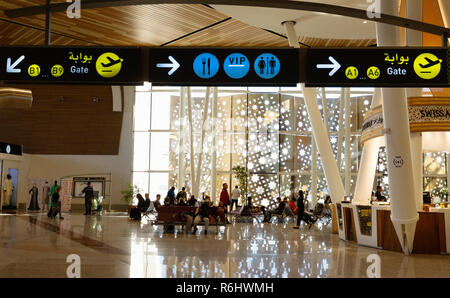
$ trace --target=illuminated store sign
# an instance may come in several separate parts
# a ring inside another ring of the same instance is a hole
[[[345,86],[390,87],[449,86],[449,73],[447,64],[448,58],[448,50],[441,48],[373,48],[327,49],[307,49],[307,74],[305,78],[307,86],[334,86],[338,87]]]
[[[31,83],[57,83],[80,84],[133,84],[142,83],[143,79],[141,62],[141,49],[137,48],[79,47],[8,47],[6,48],[0,48],[0,62],[1,68],[0,75],[0,79],[8,82]]]

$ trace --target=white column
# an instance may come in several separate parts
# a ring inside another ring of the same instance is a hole
[[[353,201],[359,204],[368,204],[371,198],[371,193],[373,188],[373,184],[375,176],[378,159],[378,153],[381,143],[381,137],[366,141],[362,149],[360,165],[358,172]],[[371,109],[381,105],[381,90],[377,88],[374,92],[371,105]]]
[[[415,195],[417,212],[423,209],[423,201],[422,197],[423,187],[423,158],[422,135],[419,131],[415,133],[411,133],[411,143],[413,166],[413,172],[415,183]],[[406,14],[407,18],[419,21],[422,21],[422,0],[408,0],[406,3]],[[415,46],[422,47],[422,32],[416,30],[406,29],[406,46]],[[407,97],[421,97],[421,88],[407,88]]]
[[[208,111],[210,92],[210,87],[206,88],[205,100],[204,109],[202,117],[203,120],[201,125],[202,127],[201,139],[200,142],[199,155],[197,167],[196,178],[196,185],[197,187],[196,192],[193,192],[196,197],[200,197],[200,184],[202,167],[204,142],[206,130],[205,129],[206,120],[208,119]]]
[[[326,96],[326,92],[325,88],[322,87],[321,89],[322,101],[322,107],[323,115],[325,126],[327,133],[329,133],[329,128],[328,113],[327,100]]]
[[[337,165],[336,165],[328,135],[317,104],[315,89],[311,88],[306,88],[304,84],[300,84],[304,95],[305,103],[312,128],[312,143],[316,144],[321,159],[324,172],[331,198],[334,203],[342,201],[344,196],[344,189]],[[285,22],[283,24],[287,32],[290,45],[296,48],[299,48],[293,22]]]
[[[317,147],[313,136],[311,136],[311,187],[311,207],[314,208],[317,203],[317,187],[318,183],[317,182],[318,178],[317,171]]]
[[[341,93],[340,97],[339,110],[338,129],[337,148],[337,163],[339,170],[340,173],[341,169],[341,164],[342,146],[342,142],[344,131],[343,126],[344,128],[344,117],[345,99],[345,95],[344,88],[341,88]]]
[[[189,129],[190,137],[190,165],[191,173],[190,171],[191,189],[191,193],[195,194],[197,192],[195,169],[195,154],[193,130],[194,130],[193,124],[192,109],[191,92],[191,88],[187,86],[187,90],[188,112]]]
[[[383,100],[383,113],[387,153],[387,158],[391,208],[391,219],[402,247],[405,254],[409,255],[412,251],[416,224],[418,217],[415,200],[415,185],[412,160],[410,135],[408,114],[406,92],[405,88],[382,88]],[[400,41],[400,32],[398,27],[380,23],[376,23],[378,46],[401,46]],[[397,2],[389,0],[381,0],[381,12],[383,13],[398,16],[398,9]]]
[[[184,160],[185,134],[186,130],[185,111],[186,87],[180,87],[180,108],[179,119],[180,123],[179,136],[179,152],[178,175],[178,188],[185,186],[185,167]]]
[[[450,1],[446,0],[438,0],[439,5],[441,14],[442,16],[445,27],[448,28],[450,27]]]
[[[217,122],[217,108],[218,88],[214,87],[213,91],[212,108],[212,129],[211,133],[212,139],[212,146],[211,169],[211,201],[214,202],[216,201],[216,160],[217,156],[216,143],[216,133],[218,123]]]
[[[320,155],[331,198],[334,203],[342,201],[344,196],[344,189],[332,150],[325,127],[317,103],[315,90],[312,88],[306,88],[304,84],[301,84],[304,96],[306,106],[312,128],[312,132]]]
[[[351,164],[350,145],[351,147],[350,140],[350,129],[351,131],[350,124],[351,108],[350,101],[350,89],[346,87],[345,92],[345,152],[344,156],[345,158],[345,169],[344,173],[345,191],[345,195],[350,195],[350,177]]]

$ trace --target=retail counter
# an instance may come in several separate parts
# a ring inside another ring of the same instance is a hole
[[[393,225],[390,218],[390,205],[360,205],[342,202],[335,204],[337,227],[338,233],[340,238],[347,241],[353,241],[361,245],[376,248],[402,252],[402,250]],[[450,209],[430,208],[430,212],[419,212],[419,220],[417,223],[413,249],[413,253],[440,254],[450,254]]]

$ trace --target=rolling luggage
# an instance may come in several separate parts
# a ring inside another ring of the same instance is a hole
[[[141,220],[141,213],[138,208],[131,208],[130,213],[130,218],[133,220]]]

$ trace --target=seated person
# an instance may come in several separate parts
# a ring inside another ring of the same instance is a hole
[[[386,196],[385,198],[382,194],[382,188],[379,184],[377,187],[377,192],[376,190],[375,195],[376,197],[378,202],[385,202],[387,201]]]
[[[190,196],[192,197],[187,201],[187,206],[191,206],[195,207],[197,202],[197,200],[196,200],[194,195]]]
[[[184,197],[180,197],[178,201],[177,207],[178,206],[188,206],[186,202]]]
[[[288,204],[288,199],[286,196],[283,200],[284,204],[285,202],[285,207],[284,211],[287,217],[288,216],[295,216],[295,215],[292,208],[291,207],[290,201]],[[295,207],[295,202],[294,205]]]
[[[168,197],[167,196],[164,200],[164,206],[170,206],[170,198]]]
[[[186,228],[186,232],[190,232],[193,224],[194,228],[193,233],[196,233],[197,229],[197,225],[200,221],[204,221],[205,223],[205,234],[207,234],[207,230],[209,225],[209,217],[211,213],[213,208],[212,203],[210,200],[209,196],[206,196],[201,206],[196,208],[193,215],[186,214],[185,216],[187,221]]]
[[[159,194],[157,194],[156,199],[153,203],[155,209],[157,210],[160,205],[161,207],[161,201],[160,203],[161,195]]]
[[[269,222],[273,214],[283,214],[285,207],[285,203],[280,199],[282,198],[278,197],[276,199],[278,203],[278,205],[276,209],[270,210],[266,212],[265,212],[264,208],[263,211],[264,215],[264,219],[263,222]]]

